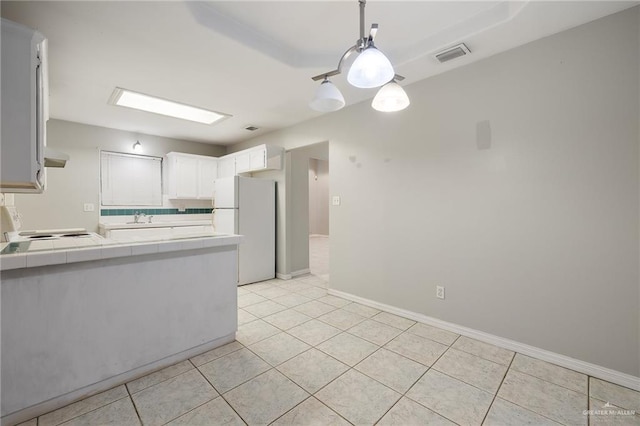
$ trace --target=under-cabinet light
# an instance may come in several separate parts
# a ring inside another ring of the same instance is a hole
[[[116,88],[111,97],[109,103],[114,105],[127,107],[140,110],[196,122],[207,124],[212,124],[223,119],[230,117],[230,115],[207,110],[200,108],[155,97],[121,88]]]

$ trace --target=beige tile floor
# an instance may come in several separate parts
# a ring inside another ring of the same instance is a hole
[[[27,425],[221,425],[225,424],[276,425],[510,425],[640,425],[640,415],[592,416],[582,414],[587,409],[600,410],[607,403],[640,414],[640,393],[557,366],[446,331],[326,294],[327,282],[317,276],[310,275],[289,281],[274,280],[238,288],[239,326],[237,341],[31,420]]]
[[[309,260],[311,273],[320,277],[327,281],[329,280],[329,236],[318,236],[314,235],[309,237]]]

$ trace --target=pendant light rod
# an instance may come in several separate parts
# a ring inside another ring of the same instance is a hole
[[[323,80],[327,78],[332,77],[341,73],[341,69],[337,69],[312,77],[313,82],[314,81],[318,81]],[[402,81],[406,78],[404,76],[397,74],[395,74],[393,78],[397,81]]]
[[[363,44],[364,40],[364,36],[365,16],[365,12],[366,0],[359,0],[359,4],[360,32],[359,43],[357,44]]]

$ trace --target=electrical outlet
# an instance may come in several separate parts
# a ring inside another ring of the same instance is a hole
[[[332,199],[332,205],[334,206],[338,206],[342,203],[341,202],[340,196],[333,196]]]
[[[93,212],[95,209],[95,207],[93,203],[85,203],[83,208],[84,212]]]
[[[436,297],[440,299],[445,299],[445,288],[442,286],[436,286]]]

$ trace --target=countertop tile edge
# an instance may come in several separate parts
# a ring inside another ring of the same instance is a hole
[[[52,250],[5,255],[0,257],[0,271],[19,269],[96,260],[104,260],[112,258],[125,257],[165,252],[203,249],[240,244],[244,237],[240,235],[226,235],[224,236],[211,236],[159,241],[119,243],[94,247]],[[100,258],[90,253],[90,252],[100,252]]]

